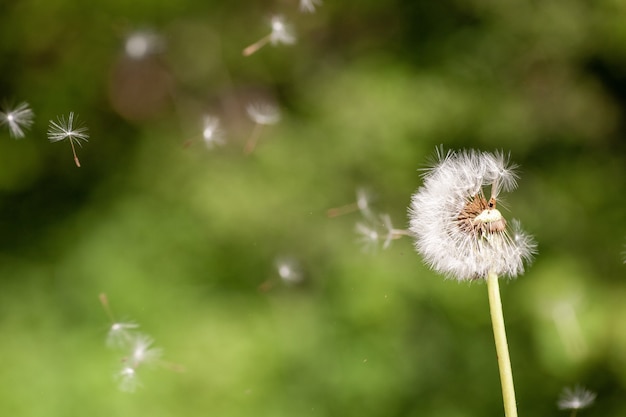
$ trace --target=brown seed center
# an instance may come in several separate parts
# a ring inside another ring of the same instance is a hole
[[[462,231],[475,234],[481,237],[490,234],[504,231],[506,227],[506,221],[496,208],[496,199],[492,196],[488,201],[481,193],[469,199],[465,206],[459,215],[457,219],[459,227]]]

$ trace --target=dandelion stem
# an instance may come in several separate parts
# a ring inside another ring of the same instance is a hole
[[[336,217],[353,212],[357,211],[359,208],[357,201],[353,203],[342,206],[328,209],[327,212],[327,217],[331,218]]]
[[[517,412],[513,380],[511,365],[507,341],[498,280],[498,275],[493,272],[489,272],[487,279],[490,311],[493,328],[498,363],[501,381],[502,390],[505,413],[505,417],[517,417]]]
[[[263,125],[258,123],[256,123],[251,134],[246,143],[244,149],[244,154],[248,155],[249,154],[253,152],[255,148],[260,135],[262,130]]]
[[[111,320],[112,324],[113,322],[114,324],[115,320],[109,305],[108,298],[105,293],[100,293],[99,296],[100,301],[106,313]]]
[[[262,38],[256,42],[250,45],[243,50],[242,53],[245,56],[249,56],[256,52],[270,41],[271,38],[271,34]]]

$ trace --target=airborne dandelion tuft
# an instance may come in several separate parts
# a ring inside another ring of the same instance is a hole
[[[0,111],[0,125],[7,125],[11,136],[17,139],[23,138],[25,135],[24,129],[29,129],[33,122],[34,114],[27,102],[23,102],[11,109],[12,106],[5,105]]]
[[[73,112],[70,112],[68,117],[62,116],[58,117],[56,122],[51,120],[48,129],[48,138],[50,142],[58,142],[66,139],[70,142],[76,166],[80,167],[81,165],[76,153],[76,145],[82,146],[81,141],[88,142],[89,135],[87,134],[88,128],[78,121],[78,116],[75,117]]]
[[[281,16],[276,15],[271,18],[271,32],[267,35],[245,48],[242,53],[245,56],[250,56],[269,43],[273,45],[283,44],[290,45],[296,43],[296,38],[293,32],[292,26]]]

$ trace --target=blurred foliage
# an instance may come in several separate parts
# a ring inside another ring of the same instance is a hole
[[[0,3],[0,99],[29,102],[37,118],[24,140],[13,140],[5,129],[0,132],[0,321],[2,369],[0,373],[0,414],[9,416],[214,415],[225,416],[479,416],[503,414],[485,285],[448,282],[425,268],[407,237],[382,250],[363,252],[355,230],[358,213],[328,219],[326,210],[354,202],[357,187],[372,191],[376,213],[388,213],[397,229],[406,226],[406,208],[436,147],[505,150],[520,167],[519,189],[505,197],[505,216],[518,218],[539,243],[539,255],[525,276],[502,286],[520,416],[566,415],[555,408],[561,388],[581,383],[599,394],[589,415],[624,415],[626,378],[626,286],[624,278],[626,167],[626,2],[613,0],[588,1],[325,1],[314,14],[300,14],[295,0],[253,2],[20,0]],[[133,394],[120,392],[113,377],[120,365],[118,356],[104,345],[109,320],[97,300],[105,292],[117,317],[135,319],[184,373],[161,367],[141,371],[142,387]],[[68,143],[47,143],[47,120],[74,110],[89,126],[91,139],[79,152],[83,167],[74,167]],[[256,151],[245,157],[241,151],[253,127],[244,106],[259,98],[275,100],[284,112],[281,124],[264,127]],[[245,58],[241,49],[269,33],[268,17],[280,12],[296,27],[296,46],[268,46]],[[164,41],[161,49],[139,61],[124,55],[124,40],[136,30],[151,30]],[[200,141],[202,116],[207,111],[222,118],[227,145],[208,151]],[[274,264],[280,255],[299,260],[304,278],[299,284],[282,283]]]

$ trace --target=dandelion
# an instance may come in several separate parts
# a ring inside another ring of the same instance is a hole
[[[486,278],[489,272],[514,277],[524,272],[523,261],[530,261],[536,245],[519,227],[519,223],[513,221],[510,227],[496,206],[500,192],[513,189],[516,185],[515,167],[508,164],[505,155],[473,151],[451,152],[441,157],[439,163],[425,173],[423,186],[413,195],[410,211],[410,229],[416,239],[416,248],[431,268],[447,276],[462,280]],[[482,189],[490,185],[491,197],[487,199]]]
[[[285,44],[289,45],[296,43],[296,38],[293,32],[291,25],[286,22],[282,16],[273,16],[271,19],[271,33],[245,48],[242,52],[244,56],[248,56],[254,53],[264,46],[271,42],[272,45]]]
[[[161,36],[156,32],[149,30],[138,30],[131,33],[125,38],[124,51],[128,57],[135,60],[140,60],[157,53],[161,52],[164,48],[164,42]]]
[[[0,125],[7,125],[11,136],[17,139],[25,137],[24,129],[29,129],[33,122],[34,114],[27,102],[23,102],[14,108],[10,106],[6,105],[0,110]]]
[[[249,116],[255,124],[254,128],[244,147],[244,153],[249,154],[254,150],[261,133],[263,126],[277,124],[280,120],[281,116],[280,109],[275,105],[264,101],[251,103],[247,106],[246,110]]]
[[[314,13],[316,8],[316,6],[320,6],[322,4],[322,0],[300,0],[299,5],[300,11],[304,13]]]
[[[362,188],[358,188],[356,191],[356,197],[357,197],[355,202],[338,207],[335,207],[327,210],[327,217],[335,217],[350,213],[358,210],[367,219],[373,219],[374,216],[371,210],[371,202],[373,198],[370,193],[366,190]]]
[[[574,389],[567,387],[562,391],[557,404],[559,409],[564,410],[572,410],[572,417],[576,415],[577,410],[586,408],[592,405],[596,397],[595,393],[580,386],[576,386]]]
[[[52,142],[57,142],[68,139],[71,145],[75,163],[77,167],[81,167],[80,162],[77,156],[75,146],[76,144],[82,147],[81,141],[87,142],[89,137],[87,133],[88,129],[81,123],[77,122],[79,116],[74,117],[74,113],[70,112],[68,117],[62,116],[58,117],[57,122],[51,120],[48,129],[48,139]]]
[[[445,155],[439,151],[439,162],[424,175],[424,183],[413,196],[410,209],[410,230],[416,240],[416,248],[431,268],[449,277],[453,277],[460,281],[482,279],[487,279],[489,300],[506,416],[513,417],[517,415],[513,382],[498,283],[499,275],[514,277],[524,272],[524,261],[529,261],[536,250],[534,240],[520,229],[518,222],[514,221],[509,225],[496,207],[500,192],[515,189],[516,182],[515,168],[503,154],[470,150],[458,152],[450,151]],[[486,199],[484,189],[490,187],[490,198]]]

